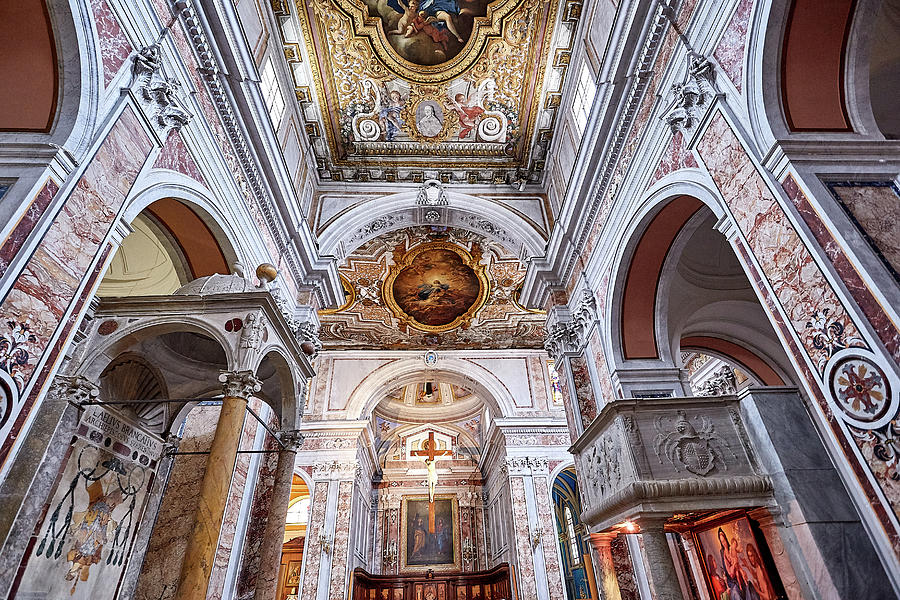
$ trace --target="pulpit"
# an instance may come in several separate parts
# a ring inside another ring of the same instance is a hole
[[[430,571],[422,573],[394,575],[372,575],[359,568],[354,571],[353,575],[351,600],[513,600],[509,565],[504,563],[490,570],[477,572],[461,573],[435,573]]]

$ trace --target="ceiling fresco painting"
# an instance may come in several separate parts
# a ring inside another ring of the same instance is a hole
[[[420,226],[388,233],[367,242],[350,254],[339,269],[345,288],[345,302],[341,308],[320,312],[321,338],[326,349],[363,349],[377,347],[392,349],[442,348],[446,349],[485,348],[542,348],[546,315],[526,310],[516,303],[517,291],[525,276],[525,267],[516,256],[495,242],[475,233],[454,228]]]
[[[523,179],[539,182],[545,152],[550,140],[572,39],[580,12],[580,2],[561,0],[296,0],[299,29],[309,59],[306,70],[294,69],[298,100],[316,105],[306,129],[317,153],[319,175],[325,180],[352,181],[422,182],[425,168],[434,169],[436,157],[441,160],[441,180],[456,183],[506,183]],[[285,50],[296,56],[296,49],[288,43]]]

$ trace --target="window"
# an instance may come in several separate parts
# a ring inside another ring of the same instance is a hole
[[[564,510],[566,522],[566,529],[569,540],[571,557],[572,564],[580,564],[581,560],[578,538],[575,531],[573,516],[569,506],[566,506]]]
[[[307,523],[309,513],[310,499],[308,496],[295,502],[289,507],[286,518],[286,524],[303,525]]]
[[[285,102],[279,86],[273,60],[269,57],[261,73],[261,86],[266,106],[276,129],[278,128],[285,110]]]
[[[587,62],[582,65],[574,97],[572,109],[578,135],[583,133],[587,123],[588,115],[592,106],[596,92],[596,85],[594,77]]]

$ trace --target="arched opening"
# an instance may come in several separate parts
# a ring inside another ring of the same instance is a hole
[[[852,127],[847,111],[845,88],[845,59],[855,0],[834,0],[824,5],[813,0],[794,0],[791,4],[783,40],[781,60],[782,78],[782,98],[785,117],[791,131],[851,131]]]
[[[688,369],[693,393],[706,393],[715,388],[706,384],[715,377],[724,377],[730,383],[729,394],[750,385],[778,386],[789,385],[793,378],[789,361],[739,261],[727,240],[716,228],[718,219],[708,207],[696,198],[684,195],[670,200],[644,218],[625,275],[620,284],[624,289],[620,306],[622,355],[626,363],[634,359],[655,359]],[[721,369],[727,365],[728,375]]]
[[[900,94],[900,32],[900,0],[883,0],[873,23],[874,28],[871,32],[871,44],[868,67],[869,95],[873,117],[882,134],[888,139],[900,139],[900,111],[896,110]]]
[[[552,488],[553,503],[567,598],[573,600],[598,599],[596,584],[593,580],[593,574],[589,549],[585,541],[585,529],[580,519],[582,511],[575,468],[571,466],[562,470],[553,481]]]
[[[115,297],[170,294],[185,284],[197,278],[218,273],[227,275],[230,271],[221,236],[215,234],[209,225],[210,216],[176,199],[166,198],[153,202],[134,218],[131,225],[133,231],[124,240],[114,256],[97,292],[99,297]]]
[[[49,13],[44,0],[20,0],[15,2],[5,2],[0,7],[0,79],[6,83],[0,87],[0,131],[27,131],[48,132],[52,127],[56,111],[59,80],[57,50]]]
[[[300,581],[311,499],[309,490],[303,479],[295,473],[292,483],[285,527],[284,539],[282,549],[278,588],[276,594],[276,600],[286,600],[299,594]]]

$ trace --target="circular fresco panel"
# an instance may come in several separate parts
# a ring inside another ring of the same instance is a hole
[[[383,295],[389,307],[402,323],[424,331],[435,332],[446,331],[467,324],[484,303],[487,296],[487,283],[483,266],[479,264],[479,257],[474,257],[465,250],[451,243],[437,242],[422,245],[399,255],[395,252],[395,264],[384,284]]]

